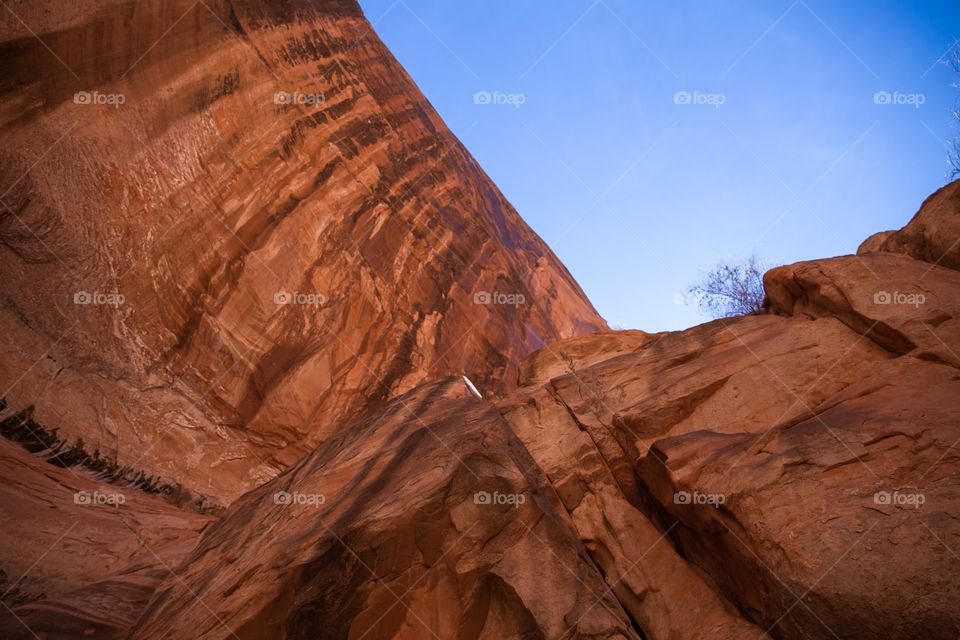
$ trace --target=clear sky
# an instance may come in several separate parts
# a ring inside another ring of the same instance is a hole
[[[737,257],[755,251],[766,263],[782,263],[850,253],[871,233],[904,225],[927,195],[946,183],[946,142],[954,132],[949,110],[959,97],[951,70],[939,61],[960,36],[960,4],[953,0],[656,0],[485,0],[481,2],[434,0],[361,0],[361,5],[383,39],[442,116],[526,220],[566,264],[599,311],[612,325],[651,331],[684,328],[704,321],[695,308],[677,303],[675,295],[724,256]]]

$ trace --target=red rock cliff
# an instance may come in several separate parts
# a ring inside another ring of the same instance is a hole
[[[530,356],[522,367],[521,388],[497,402],[471,396],[458,378],[428,383],[370,414],[282,474],[233,503],[215,525],[208,528],[178,574],[159,585],[130,636],[140,639],[315,638],[578,638],[677,640],[953,640],[960,629],[960,442],[960,275],[956,245],[916,258],[960,218],[956,182],[933,197],[903,231],[895,248],[780,267],[765,274],[770,312],[721,320],[672,333],[611,332],[559,341]]]
[[[4,190],[0,218],[0,350],[0,385],[14,408],[36,405],[36,420],[119,460],[226,501],[269,478],[365,407],[440,375],[468,374],[485,393],[513,388],[520,359],[543,344],[605,326],[563,265],[528,227],[446,126],[374,33],[354,0],[121,2],[106,0],[44,4],[13,0],[0,15],[0,184]]]

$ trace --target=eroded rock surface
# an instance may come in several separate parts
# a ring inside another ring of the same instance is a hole
[[[517,214],[383,46],[353,0],[274,2],[251,0],[128,2],[101,0],[41,4],[12,0],[0,15],[0,184],[3,191],[0,219],[0,384],[17,410],[33,404],[39,421],[127,463],[226,502],[271,477],[373,403],[440,376],[466,374],[486,393],[511,389],[519,360],[545,343],[605,326],[567,271]]]
[[[0,546],[4,550],[0,562],[4,608],[0,613],[0,636],[7,638],[121,638],[138,617],[155,589],[187,555],[213,517],[180,509],[151,494],[97,481],[81,468],[60,468],[5,439],[0,439]]]
[[[0,176],[7,185],[0,222],[0,382],[15,410],[34,404],[36,420],[114,460],[232,503],[216,520],[48,462],[0,440],[3,637],[263,639],[336,638],[731,640],[952,640],[960,635],[960,231],[960,181],[932,195],[905,229],[868,238],[857,255],[788,265],[766,274],[769,311],[669,333],[593,332],[603,324],[565,269],[518,217],[383,47],[352,0],[33,3],[11,0],[1,18]],[[124,504],[84,504],[76,495],[124,495]]]
[[[472,395],[458,377],[421,386],[346,429],[281,476],[238,500],[207,534],[187,562],[179,580],[165,583],[132,636],[143,639],[178,637],[211,638],[526,638],[541,637],[640,638],[615,597],[606,589],[602,575],[589,560],[551,486],[494,406]],[[218,612],[212,617],[202,601]]]
[[[184,583],[168,579],[139,623],[138,632],[159,639],[170,624],[199,630],[202,638],[308,637],[320,619],[337,629],[329,637],[643,637],[656,640],[708,638],[848,639],[953,639],[960,630],[960,556],[960,430],[960,340],[955,329],[960,307],[960,279],[956,270],[895,252],[875,252],[781,267],[768,273],[769,313],[716,321],[674,334],[608,333],[559,341],[532,355],[520,368],[520,388],[502,399],[467,398],[458,380],[423,386],[330,439],[305,461],[231,507],[186,563]],[[312,513],[274,504],[274,491],[324,492],[328,500]],[[482,614],[473,607],[476,582],[494,574],[503,585]],[[470,498],[477,490],[528,498],[517,509],[506,503],[484,511]],[[222,614],[222,625],[189,603],[193,592]]]

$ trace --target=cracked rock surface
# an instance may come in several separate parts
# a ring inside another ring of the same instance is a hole
[[[952,639],[960,628],[957,545],[960,541],[960,430],[960,376],[954,355],[960,344],[952,328],[960,310],[960,277],[950,268],[894,253],[875,253],[785,266],[767,274],[768,313],[722,320],[674,333],[612,332],[559,341],[535,353],[520,366],[519,389],[500,400],[477,399],[457,378],[421,386],[332,437],[301,463],[232,506],[184,564],[184,583],[168,579],[157,592],[134,634],[160,639],[168,628],[198,630],[202,638],[261,637],[308,638],[330,629],[329,637],[480,638],[515,637],[773,638]],[[327,492],[322,508],[277,505],[275,492]],[[925,295],[920,305],[874,295],[893,289]],[[192,592],[225,614],[221,625],[195,604]]]
[[[38,421],[111,457],[225,503],[273,476],[370,405],[440,376],[466,374],[486,393],[508,391],[523,357],[546,343],[606,327],[564,266],[524,222],[445,124],[378,38],[353,0],[274,2],[251,0],[124,2],[113,0],[43,3],[12,0],[0,17],[4,67],[0,84],[0,182],[6,190],[0,221],[0,385],[16,410],[34,405]]]
[[[904,229],[874,234],[856,254],[783,266],[766,273],[766,311],[666,333],[607,330],[566,269],[516,214],[376,37],[354,0],[173,0],[151,3],[92,0],[44,5],[8,0],[62,60],[58,62],[12,16],[1,14],[0,178],[13,185],[0,218],[0,386],[11,389],[0,418],[33,406],[35,423],[119,466],[228,505],[215,516],[188,510],[122,482],[56,462],[56,453],[0,440],[2,638],[281,639],[956,640],[960,623],[960,180],[933,194]],[[77,500],[79,494],[114,496],[112,504]]]

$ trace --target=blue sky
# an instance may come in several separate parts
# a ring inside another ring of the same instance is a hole
[[[946,182],[946,142],[954,131],[949,110],[959,96],[950,69],[937,62],[960,36],[960,4],[943,0],[776,0],[754,1],[718,0],[486,0],[482,2],[444,2],[436,0],[360,0],[377,31],[442,116],[526,220],[566,264],[600,312],[613,325],[652,331],[683,328],[705,321],[695,308],[676,303],[676,295],[724,256],[738,257],[754,251],[767,263],[782,263],[850,253],[872,232],[904,225],[926,196]],[[476,103],[477,92],[488,92],[491,104]]]

